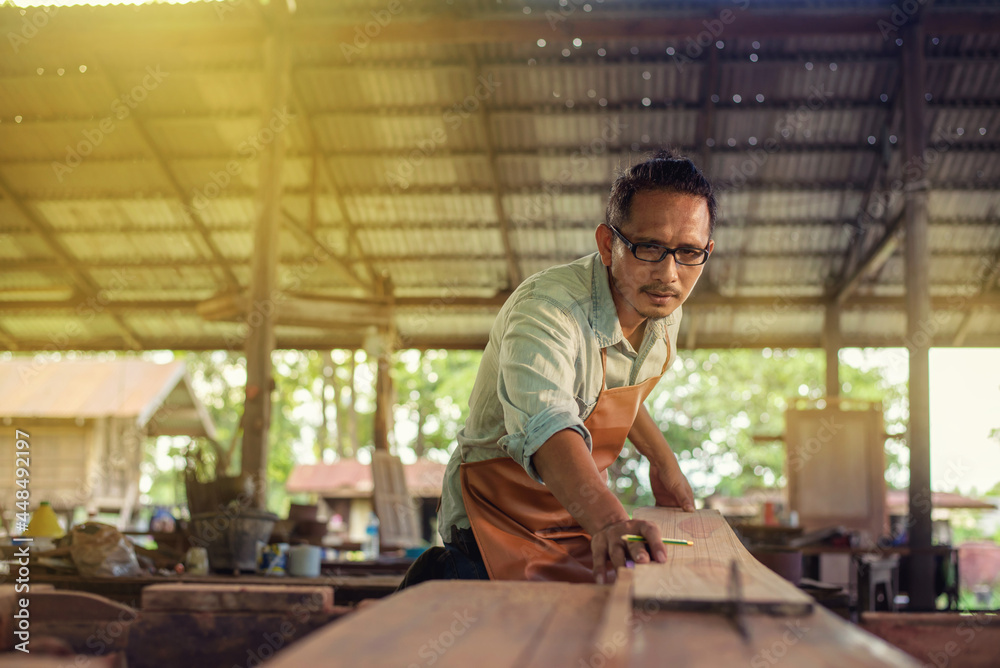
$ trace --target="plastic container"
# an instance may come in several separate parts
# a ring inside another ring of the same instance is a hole
[[[380,552],[379,531],[380,523],[375,513],[372,511],[366,530],[366,537],[363,546],[363,553],[366,560],[378,560]]]
[[[191,542],[194,546],[207,548],[210,568],[214,571],[242,571],[253,572],[257,570],[257,541],[267,542],[278,518],[274,513],[253,509],[242,509],[238,509],[192,515],[190,524]]]
[[[318,577],[320,574],[321,560],[323,551],[319,546],[304,545],[295,545],[290,548],[288,555],[288,571],[291,576],[304,577]]]
[[[48,501],[42,501],[39,508],[33,513],[31,519],[27,528],[24,532],[24,536],[28,537],[45,538],[59,538],[65,535],[65,532],[59,523],[58,518],[55,512]]]
[[[209,562],[207,550],[203,547],[190,547],[184,558],[185,572],[190,575],[207,575],[209,566]]]

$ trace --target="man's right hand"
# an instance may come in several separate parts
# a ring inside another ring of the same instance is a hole
[[[660,529],[650,521],[630,519],[609,524],[593,535],[591,542],[594,578],[598,584],[604,584],[609,566],[615,571],[625,566],[628,559],[636,563],[649,563],[651,558],[656,562],[665,563],[667,559],[666,549],[662,543]],[[642,535],[647,542],[627,541],[622,537],[629,534]]]

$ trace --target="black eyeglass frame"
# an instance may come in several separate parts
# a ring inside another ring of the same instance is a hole
[[[618,230],[612,226],[605,223],[619,239],[621,239],[637,260],[645,262],[656,263],[661,262],[669,255],[673,255],[675,262],[681,266],[701,266],[706,263],[710,255],[707,247],[703,249],[689,246],[685,246],[676,248],[671,248],[657,244],[647,243],[641,243],[637,244],[630,241]],[[659,259],[651,260],[640,258],[637,253],[638,248],[642,246],[660,249],[663,251]],[[681,250],[692,251],[700,251],[702,258],[700,262],[694,263],[683,262],[677,257],[676,253]]]

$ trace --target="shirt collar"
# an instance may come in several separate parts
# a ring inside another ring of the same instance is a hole
[[[601,347],[607,347],[615,345],[624,338],[611,292],[609,280],[608,269],[601,260],[599,253],[595,253],[592,257],[593,270],[592,275],[592,310],[590,318],[590,324]],[[657,337],[666,337],[666,329],[668,325],[675,324],[679,315],[678,310],[665,317],[647,320],[647,332]]]

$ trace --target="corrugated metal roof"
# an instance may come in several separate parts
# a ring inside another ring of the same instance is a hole
[[[372,38],[347,59],[344,44],[380,5],[373,0],[302,1],[293,17],[290,119],[279,131],[285,143],[278,280],[281,290],[331,298],[369,298],[376,277],[390,277],[396,295],[420,302],[453,290],[455,297],[430,324],[398,307],[397,328],[441,341],[482,340],[497,307],[519,278],[590,252],[613,175],[661,143],[680,147],[708,172],[720,188],[716,251],[699,288],[719,298],[688,310],[699,318],[696,340],[725,341],[741,324],[760,316],[760,300],[795,295],[800,304],[766,327],[767,335],[818,343],[823,310],[815,306],[878,241],[903,203],[899,46],[868,23],[855,34],[747,34],[742,17],[878,17],[889,11],[884,1],[758,0],[713,42],[699,46],[686,37],[636,38],[599,29],[612,21],[703,20],[714,14],[696,2],[607,2],[572,8],[572,20],[550,27],[544,2],[513,6],[482,0],[462,5],[464,21],[537,23],[540,34],[471,44],[447,35],[440,43],[421,36]],[[0,200],[0,344],[37,346],[72,321],[88,299],[111,297],[110,307],[80,327],[79,347],[124,345],[123,323],[152,346],[219,345],[238,323],[203,321],[194,310],[199,301],[249,283],[262,149],[272,136],[260,130],[265,65],[261,11],[250,3],[195,3],[174,6],[64,8],[0,65],[0,184],[12,197]],[[936,22],[927,19],[925,80],[932,292],[939,297],[969,294],[996,284],[991,264],[1000,248],[1000,161],[996,160],[1000,127],[1000,37],[984,22],[985,34],[936,34]],[[864,275],[843,319],[859,343],[881,337],[882,317],[861,318],[905,291],[899,251],[882,268]],[[329,330],[279,326],[279,344],[360,345],[360,328]],[[996,341],[990,294],[979,297],[967,328],[971,342]],[[437,2],[416,0],[397,21],[431,27],[445,16]],[[951,0],[926,11],[949,15],[996,11],[971,0]],[[0,26],[21,26],[22,12],[0,7]],[[945,320],[956,330],[962,311],[952,310]],[[899,320],[901,300],[887,312]],[[710,80],[709,50],[718,65]]]

